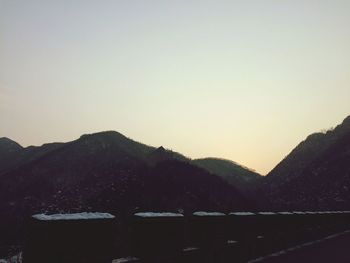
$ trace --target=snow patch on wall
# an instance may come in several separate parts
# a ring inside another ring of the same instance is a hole
[[[34,218],[38,220],[46,221],[57,220],[80,220],[99,219],[112,219],[116,217],[108,213],[90,212],[82,212],[82,213],[62,214],[53,214],[49,215],[43,214],[38,214],[31,216]]]
[[[162,212],[138,212],[140,213],[136,213],[133,215],[140,217],[183,217],[183,214],[178,213]]]

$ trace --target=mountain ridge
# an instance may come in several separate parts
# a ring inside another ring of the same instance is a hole
[[[257,183],[255,182],[263,177],[254,171],[233,161],[221,158],[209,157],[204,158],[195,159],[190,162],[197,166],[205,169],[209,172],[217,175],[224,179],[227,182],[237,187],[241,190],[246,190],[252,184]]]
[[[287,207],[291,209],[347,209],[350,202],[350,194],[347,189],[350,189],[350,115],[343,122],[334,128],[323,133],[315,133],[308,136],[305,140],[300,143],[269,173],[259,187],[260,193],[266,197],[265,204],[273,208]]]
[[[35,213],[50,213],[92,211],[96,210],[110,212],[116,214],[121,218],[126,218],[135,212],[144,210],[163,211],[183,211],[187,213],[196,210],[215,210],[228,211],[248,209],[253,209],[256,205],[234,187],[225,182],[222,178],[194,165],[180,154],[167,150],[163,147],[157,148],[136,142],[116,132],[104,132],[96,134],[85,135],[71,142],[47,144],[24,148],[17,153],[11,167],[0,167],[0,214],[5,216],[0,217],[0,246],[9,240],[16,242],[23,240],[23,228],[26,218]]]
[[[240,167],[240,169],[250,171],[246,174],[253,173],[258,174],[253,170],[237,163],[231,160],[213,157],[209,157],[198,159],[191,159],[179,153],[165,148],[162,145],[157,148],[134,140],[116,131],[110,130],[106,131],[103,131],[90,134],[83,134],[78,139],[64,143],[46,143],[40,146],[35,146],[21,147],[21,150],[24,150],[29,153],[23,153],[21,157],[15,157],[18,159],[25,159],[29,154],[33,154],[33,160],[53,150],[63,147],[68,144],[72,144],[78,142],[85,142],[88,140],[92,148],[99,144],[106,149],[113,146],[117,146],[123,151],[136,157],[150,164],[154,164],[160,161],[162,161],[174,159],[191,163],[221,177],[226,177],[221,174],[210,169],[206,169],[206,165],[199,165],[196,163],[208,160],[214,160],[232,164],[232,167]],[[47,150],[43,154],[37,153],[37,156],[30,152],[35,152],[39,149],[45,149]],[[18,161],[21,164],[26,162],[24,161]],[[2,170],[0,164],[0,174]],[[4,137],[13,142],[16,143],[16,142]],[[243,177],[243,181],[245,181]]]

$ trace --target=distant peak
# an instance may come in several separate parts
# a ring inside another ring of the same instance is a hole
[[[127,138],[124,135],[116,131],[110,130],[109,131],[105,131],[89,134],[82,134],[84,135],[80,136],[80,139],[84,138],[93,137],[123,137]]]
[[[244,166],[232,160],[227,159],[218,157],[203,157],[205,158],[198,159],[196,160],[212,161],[223,162],[236,166],[244,167]]]
[[[3,146],[8,147],[10,147],[16,149],[14,148],[20,149],[24,148],[21,145],[14,141],[6,137],[1,137],[0,140],[0,146],[5,147]]]
[[[12,140],[6,137],[0,137],[0,142],[14,142]]]
[[[222,165],[233,167],[237,167],[237,168],[245,170],[260,176],[260,174],[255,171],[255,170],[248,167],[239,163],[228,159],[217,157],[204,157],[206,158],[195,159],[194,162],[209,162],[216,163]]]

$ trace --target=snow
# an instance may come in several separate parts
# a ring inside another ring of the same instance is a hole
[[[290,212],[278,212],[278,214],[285,215],[291,215],[294,213]]]
[[[193,215],[196,216],[225,216],[225,214],[224,213],[216,212],[211,212],[197,211],[199,212],[194,212]]]
[[[183,217],[183,214],[178,213],[162,212],[138,212],[140,213],[136,213],[133,215],[140,217]]]
[[[257,214],[262,215],[275,215],[275,213],[273,212],[260,212]]]
[[[250,212],[233,212],[229,213],[229,215],[240,216],[249,216],[256,215],[254,213]]]
[[[306,214],[313,215],[318,213],[319,212],[311,211],[305,211]]]
[[[57,220],[80,220],[99,219],[112,219],[116,217],[108,213],[92,212],[82,212],[82,213],[62,214],[53,214],[49,215],[43,214],[38,214],[31,216],[34,218],[38,220],[46,221]]]
[[[300,211],[293,211],[293,214],[301,215],[305,215],[307,213]]]

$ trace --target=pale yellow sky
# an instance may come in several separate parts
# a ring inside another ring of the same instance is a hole
[[[0,136],[7,136],[24,145],[39,145],[45,142],[74,140],[82,134],[106,130],[116,130],[134,139],[150,145],[167,147],[193,158],[213,156],[231,159],[265,174],[310,133],[337,125],[350,113],[350,15],[350,1],[301,0],[201,1],[135,1],[81,1],[0,0]]]

